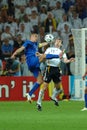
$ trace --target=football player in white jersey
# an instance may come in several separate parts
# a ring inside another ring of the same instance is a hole
[[[44,92],[47,88],[49,83],[51,82],[49,81],[53,80],[54,84],[54,87],[52,97],[51,95],[51,100],[53,100],[56,106],[60,105],[58,103],[58,99],[56,98],[58,95],[59,94],[63,91],[61,80],[61,77],[60,68],[59,68],[61,60],[64,60],[62,61],[66,63],[73,62],[74,60],[74,58],[68,59],[67,58],[66,54],[64,53],[62,57],[63,58],[55,58],[47,60],[46,61],[47,65],[43,80],[44,80],[43,86],[44,87],[40,89],[37,102],[37,107],[40,112],[42,109],[42,104],[41,106],[42,100],[42,99]],[[47,54],[60,55],[62,51],[60,48],[62,44],[62,41],[60,39],[56,39],[55,44],[54,42],[54,47],[51,47],[47,48],[47,49],[44,54],[38,54],[40,61],[43,61],[46,57]]]

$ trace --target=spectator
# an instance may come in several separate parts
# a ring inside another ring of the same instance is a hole
[[[22,1],[18,0],[14,0],[14,4],[16,8],[19,8],[21,6],[26,6],[26,0],[20,0]]]
[[[20,68],[21,76],[32,76],[32,73],[28,70],[28,66],[27,66],[25,54],[22,54],[20,60]]]
[[[76,8],[76,12],[79,14],[79,18],[83,19],[82,20],[87,17],[87,0],[76,0],[75,4]]]
[[[83,27],[86,28],[87,28],[87,17],[83,19]]]
[[[23,17],[25,14],[25,6],[21,6],[18,8],[16,8],[15,13],[15,17],[18,21],[19,23],[22,22],[23,22]],[[21,3],[21,2],[20,1],[20,3]]]
[[[64,27],[64,31],[61,32],[62,44],[62,49],[65,49],[67,54],[68,51],[69,43],[69,37],[71,33],[71,30],[69,29],[69,25],[65,24]],[[62,73],[63,75],[67,75],[68,73],[69,68],[68,70],[68,64],[69,64],[71,63],[66,64],[63,62],[61,62],[61,67]]]
[[[62,41],[62,49],[65,49],[67,53],[67,50],[69,42],[69,36],[71,33],[71,29],[70,31],[69,25],[65,24],[64,25],[64,30],[62,31],[60,37],[61,35]]]
[[[61,2],[59,1],[57,1],[56,4],[54,11],[53,9],[52,12],[57,22],[57,24],[62,21],[62,17],[64,13],[65,15],[65,11],[61,6]]]
[[[79,17],[76,11],[74,11],[72,21],[71,22],[74,29],[78,29],[82,28],[82,21]]]
[[[38,39],[38,43],[40,43],[44,42],[45,32],[45,31],[44,27],[40,26],[39,29]],[[40,47],[42,48],[38,48],[39,52],[44,52],[44,47]]]
[[[69,37],[69,42],[67,52],[68,58],[75,57],[75,51],[73,38],[72,34],[70,34]]]
[[[23,42],[21,33],[18,33],[15,40],[14,45],[14,50],[15,50],[22,46]]]
[[[9,41],[9,37],[7,36],[5,36],[2,43],[1,47],[2,55],[3,58],[8,58],[12,55],[13,49],[13,45],[11,45]]]
[[[31,12],[33,5],[33,1],[31,0],[29,1],[28,1],[26,6],[25,13],[29,16],[31,16]]]
[[[15,15],[15,11],[14,0],[8,0],[8,14],[14,16]]]
[[[51,11],[55,8],[57,0],[47,0],[49,4],[49,11]]]
[[[48,12],[47,15],[47,17],[44,22],[45,32],[46,33],[51,33],[52,32],[52,28],[56,29],[57,23],[54,17],[53,18],[53,14],[50,12]]]
[[[38,41],[39,43],[44,42],[45,30],[43,26],[41,26],[39,27],[39,31],[38,38],[39,36]]]
[[[63,14],[62,19],[62,21],[58,24],[57,29],[59,36],[61,36],[61,33],[64,32],[64,28],[65,24],[69,27],[69,30],[71,30],[72,26],[70,22],[69,23],[68,18],[66,14]]]
[[[4,27],[5,29],[7,25],[9,28],[10,34],[12,34],[12,38],[13,36],[13,39],[16,34],[18,30],[18,25],[16,21],[15,23],[15,20],[13,16],[14,15],[8,15],[7,22],[5,22]]]
[[[68,58],[75,57],[75,51],[73,38],[72,34],[70,34],[69,37],[69,42],[67,50],[67,56]],[[70,69],[70,63],[68,63],[67,66],[68,71],[68,75],[72,75],[72,73]]]
[[[69,22],[71,22],[72,18],[73,18],[73,14],[76,9],[76,7],[74,6],[70,6],[68,12],[67,13]]]
[[[7,9],[8,5],[8,0],[1,0],[0,3],[1,7],[6,7]]]
[[[1,15],[3,21],[6,22],[8,15],[7,16],[8,7],[2,7],[0,11],[0,15]]]
[[[36,8],[32,8],[31,13],[30,20],[32,24],[32,27],[36,25],[39,26],[40,25],[40,21],[38,13]]]
[[[40,4],[41,5],[39,6],[44,5],[48,8],[49,2],[51,0],[41,0]]]
[[[7,75],[10,76],[20,76],[20,62],[16,59],[8,59],[6,65]]]
[[[32,21],[31,23],[30,19],[26,13],[23,17],[23,22],[21,22],[24,23],[25,27],[25,31],[26,39],[29,39],[29,37],[33,28],[32,25]],[[20,23],[20,24],[21,24],[21,23]]]
[[[11,33],[10,26],[11,25],[8,24],[4,25],[4,30],[1,35],[1,39],[2,43],[5,37],[9,37],[10,43],[11,44],[13,45],[14,43],[13,38],[13,34]]]
[[[22,37],[22,39],[24,42],[27,38],[27,34],[25,32],[25,24],[24,23],[20,23],[19,25],[19,29],[18,33],[20,33]]]
[[[40,9],[40,23],[43,27],[44,23],[44,22],[47,17],[47,9],[45,5],[42,5]]]
[[[18,33],[16,38],[14,42],[14,48],[13,46],[14,50],[14,51],[18,49],[20,47],[21,47],[24,41],[23,42],[21,33]],[[17,57],[19,57],[20,59],[20,57],[23,52],[17,55]]]
[[[67,13],[70,7],[71,6],[75,4],[72,0],[65,0],[63,3],[63,8],[65,11]]]

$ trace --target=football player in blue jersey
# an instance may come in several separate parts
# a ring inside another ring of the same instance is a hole
[[[37,43],[38,39],[38,34],[34,33],[32,33],[30,37],[30,40],[26,40],[23,45],[12,54],[11,58],[13,58],[18,54],[24,50],[26,58],[26,61],[28,65],[29,70],[33,73],[34,77],[38,79],[37,80],[34,84],[32,88],[29,93],[26,93],[27,100],[30,102],[32,102],[31,98],[32,96],[32,95],[43,82],[42,76],[40,70],[40,63],[39,58],[36,54],[37,51],[38,53],[38,41]],[[60,56],[56,55],[47,54],[46,57],[46,59],[55,58],[59,58],[63,55],[61,54]],[[46,46],[48,43],[46,42],[42,42],[44,43],[40,43],[39,46],[40,47]]]

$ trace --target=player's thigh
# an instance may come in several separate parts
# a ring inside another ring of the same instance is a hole
[[[35,78],[38,78],[39,76],[40,70],[39,66],[38,68],[34,67],[36,68],[30,68],[30,70],[33,74]]]
[[[54,83],[60,83],[61,79],[61,75],[59,70],[57,69],[56,68],[54,72],[56,73],[53,73],[52,78]]]
[[[51,75],[50,70],[47,66],[43,77],[44,82],[49,83],[51,80]]]
[[[28,63],[30,69],[40,67],[40,63],[38,57],[35,57],[31,58],[31,59]]]

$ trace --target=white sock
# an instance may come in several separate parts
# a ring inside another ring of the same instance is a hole
[[[57,100],[57,98],[56,98],[61,91],[62,93],[62,89],[59,89],[59,90],[55,88],[53,90],[52,99]]]
[[[38,101],[37,99],[37,104],[41,105],[42,101],[42,98],[44,94],[44,92],[45,91],[41,90],[39,92]]]

